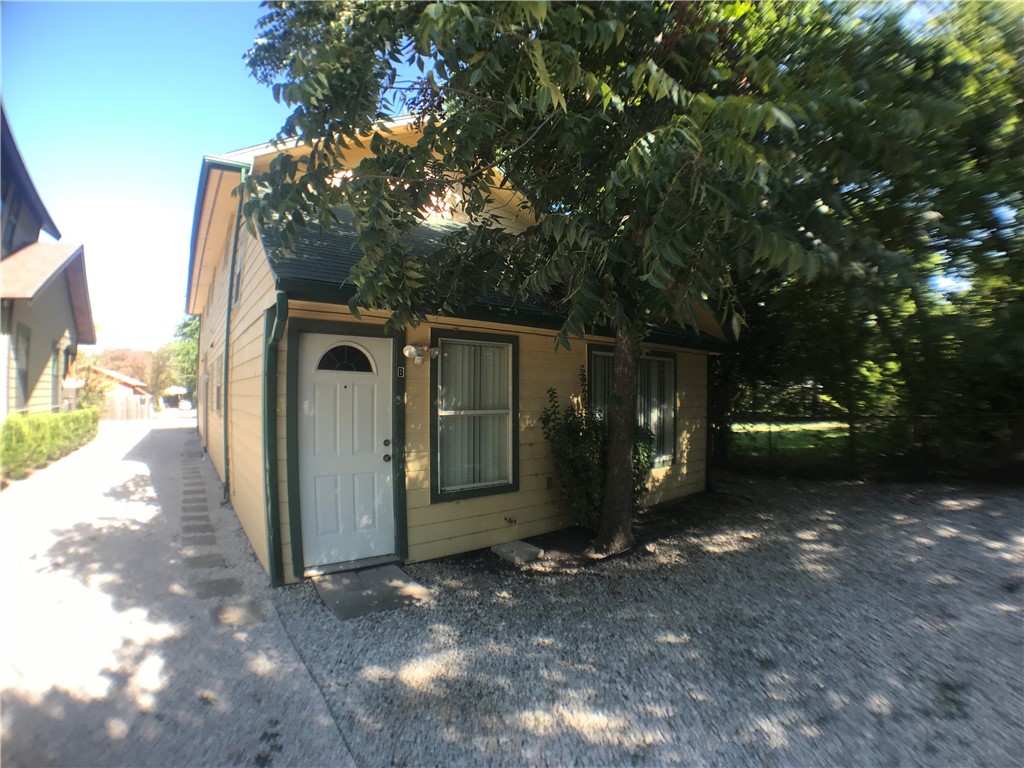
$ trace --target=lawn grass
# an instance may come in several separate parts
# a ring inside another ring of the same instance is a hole
[[[730,461],[744,467],[774,470],[791,469],[802,469],[815,472],[828,470],[845,471],[849,469],[849,426],[842,422],[825,421],[808,423],[741,423],[732,425],[733,437],[730,452]]]
[[[858,420],[851,445],[850,424],[840,421],[760,421],[733,424],[727,466],[741,471],[815,478],[861,476],[867,475],[887,478],[948,476],[952,473],[970,477],[982,472],[999,482],[1018,474],[1023,452],[1015,441],[1012,423],[1004,417],[992,418],[980,426],[991,425],[987,432],[974,425],[968,439],[951,424],[931,416],[912,418],[889,416],[871,416]]]

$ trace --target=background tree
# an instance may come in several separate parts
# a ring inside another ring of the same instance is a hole
[[[177,381],[188,390],[189,396],[193,397],[197,389],[199,335],[200,327],[200,317],[185,317],[175,330],[175,340],[170,344],[171,353],[178,373]]]
[[[931,100],[948,114],[933,126],[918,122],[919,111],[899,107],[901,84],[891,84],[893,127],[883,145],[884,174],[870,181],[858,195],[856,214],[881,233],[884,250],[840,252],[842,266],[808,284],[778,278],[745,281],[742,292],[751,330],[740,342],[740,353],[723,363],[723,384],[728,396],[720,404],[718,449],[727,448],[729,408],[783,415],[779,396],[810,380],[842,404],[842,414],[855,419],[858,413],[910,422],[927,413],[931,440],[918,441],[932,469],[967,469],[990,457],[995,444],[1020,447],[1024,437],[1020,406],[1024,387],[1024,225],[1021,208],[1021,183],[1024,178],[1024,134],[1020,129],[1020,104],[1024,102],[1024,82],[1019,60],[1024,46],[1018,11],[1008,3],[952,4],[923,26],[901,27],[895,36],[876,36],[861,70],[877,69],[870,56],[898,61],[913,95],[910,104]]]
[[[188,345],[179,338],[179,340],[163,346],[155,351],[147,351],[120,349],[102,351],[95,357],[94,364],[129,376],[143,382],[147,391],[151,393],[158,404],[167,387],[177,384],[184,379],[184,374],[180,371],[178,361],[180,356],[188,362],[187,354],[182,354],[181,347]],[[192,367],[192,386],[194,386],[196,370]],[[197,350],[197,338],[193,349]],[[187,324],[187,320],[178,329]]]
[[[113,385],[107,377],[93,373],[94,366],[104,367],[100,360],[100,355],[80,349],[76,361],[76,368],[77,376],[83,379],[84,383],[78,393],[78,405],[83,408],[94,408],[102,414],[104,410],[107,394]]]
[[[178,373],[171,345],[167,344],[160,348],[151,355],[149,379],[149,386],[154,398],[155,404],[158,410],[162,408],[162,399],[165,391],[168,387],[172,386],[178,377]]]
[[[152,352],[142,350],[120,349],[110,349],[99,352],[96,364],[102,367],[131,377],[143,382],[149,387]]]
[[[905,273],[911,265],[889,236],[935,220],[925,167],[937,153],[902,151],[903,143],[925,135],[932,141],[960,109],[944,90],[957,67],[928,42],[913,40],[896,18],[851,5],[751,3],[573,3],[337,4],[272,3],[248,62],[259,80],[273,86],[275,97],[295,107],[279,136],[298,139],[311,150],[304,159],[281,155],[265,175],[249,179],[247,217],[277,232],[283,258],[300,230],[311,223],[330,228],[336,207],[348,205],[356,215],[364,256],[350,276],[357,289],[351,306],[389,309],[395,325],[422,322],[428,315],[457,313],[486,286],[543,296],[566,313],[558,343],[607,327],[615,337],[605,505],[594,549],[611,552],[632,544],[630,492],[639,345],[652,329],[670,323],[695,325],[692,307],[715,302],[731,308],[739,280],[766,286],[776,274],[815,279],[825,267],[857,271],[865,264]],[[461,210],[471,221],[428,260],[412,255],[399,240],[443,199]],[[502,231],[488,211],[496,187],[509,184],[528,200],[539,222],[520,235]],[[381,120],[401,109],[412,110],[423,129],[414,147],[390,140]],[[368,139],[373,155],[342,176],[345,149]]]

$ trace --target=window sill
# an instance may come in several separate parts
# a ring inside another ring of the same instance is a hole
[[[432,486],[430,504],[435,504],[479,498],[495,495],[499,495],[518,491],[518,483],[514,482],[497,485],[490,485],[463,489],[452,491],[438,491]]]

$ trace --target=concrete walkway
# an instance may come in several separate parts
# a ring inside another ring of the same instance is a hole
[[[297,655],[276,613],[265,573],[256,562],[230,508],[220,506],[220,485],[198,439],[194,419],[172,414],[150,422],[102,423],[99,438],[86,447],[0,493],[0,577],[2,581],[0,680],[2,684],[2,753],[4,766],[236,765],[240,766],[345,765],[353,762],[321,693]]]

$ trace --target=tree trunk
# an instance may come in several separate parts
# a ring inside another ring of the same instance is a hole
[[[607,450],[604,498],[600,526],[590,551],[595,556],[614,554],[630,548],[635,542],[632,531],[633,513],[633,464],[637,425],[636,411],[639,351],[639,335],[628,328],[619,328],[616,332],[613,358],[610,406],[607,416],[609,432]]]

